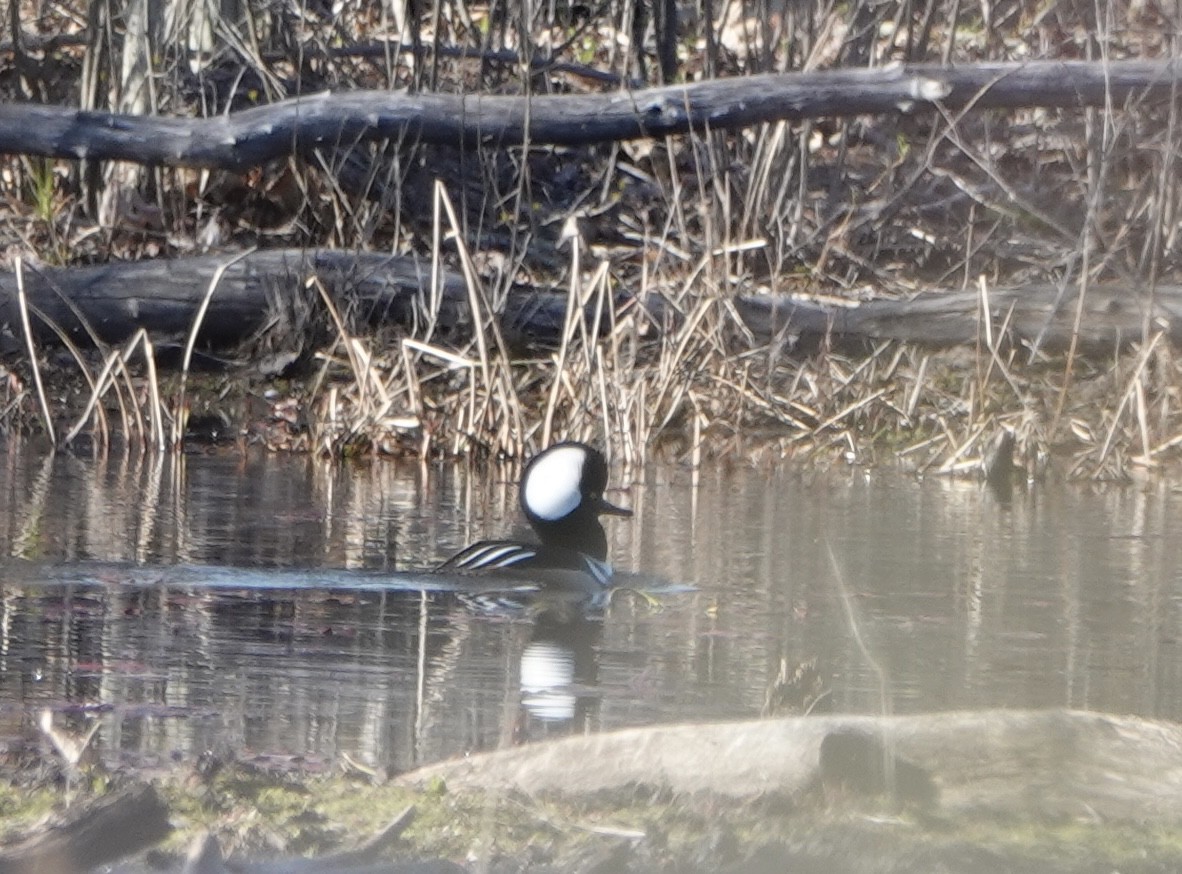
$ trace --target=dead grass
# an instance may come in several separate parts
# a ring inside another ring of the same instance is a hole
[[[775,453],[820,464],[897,462],[929,474],[971,473],[1000,429],[1014,432],[1018,464],[1028,475],[1127,478],[1180,458],[1179,367],[1172,349],[1146,325],[1141,343],[1102,359],[1004,346],[1004,327],[985,320],[978,348],[941,351],[883,343],[867,349],[800,349],[757,342],[733,309],[733,297],[761,290],[853,298],[910,294],[931,284],[977,287],[1043,281],[1084,289],[1101,279],[1150,288],[1180,272],[1177,107],[1133,105],[1078,112],[973,113],[790,124],[594,149],[529,148],[461,153],[403,143],[348,147],[239,174],[78,166],[0,158],[0,249],[11,266],[19,256],[64,264],[275,244],[419,252],[466,277],[473,329],[466,337],[439,336],[437,299],[416,332],[367,332],[323,296],[331,336],[303,385],[276,387],[247,375],[248,390],[268,397],[267,422],[237,421],[241,439],[335,455],[373,453],[524,455],[559,437],[593,439],[627,463],[663,446],[688,458]],[[297,21],[250,2],[244,21],[211,21],[214,51],[198,64],[172,53],[150,77],[116,61],[137,51],[122,21],[88,32],[80,24],[103,17],[80,2],[47,10],[19,7],[24,32],[82,33],[82,46],[0,53],[0,94],[71,103],[80,84],[83,107],[206,115],[321,87],[392,87],[521,93],[608,88],[661,80],[662,30],[645,17],[649,5],[626,1],[585,16],[576,5],[535,4],[532,18],[483,5],[441,0],[418,16],[389,17],[386,6],[353,3],[333,17],[309,7]],[[968,7],[951,0],[926,5],[755,2],[717,5],[712,23],[684,3],[676,34],[679,79],[886,62],[1173,55],[1171,13],[1141,4]],[[52,405],[55,392],[36,387],[44,350],[28,346],[4,358],[0,429],[13,432],[34,421],[65,443],[88,431],[102,447],[112,439],[164,448],[181,443],[192,405],[217,406],[217,399],[188,395],[189,346],[177,387],[162,386],[151,336],[142,335],[121,349],[71,356],[91,393],[84,403]],[[556,348],[523,350],[503,334],[499,317],[515,281],[564,288],[572,305]],[[626,293],[661,308],[604,306]],[[96,63],[122,81],[106,93]]]

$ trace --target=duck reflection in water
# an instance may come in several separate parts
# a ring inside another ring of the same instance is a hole
[[[439,566],[436,573],[462,577],[466,593],[459,598],[467,608],[485,618],[529,621],[530,639],[522,646],[519,663],[520,701],[512,727],[513,742],[522,742],[535,733],[547,734],[583,726],[598,706],[598,652],[603,630],[598,614],[611,590],[614,572],[608,561],[607,536],[599,519],[600,515],[632,516],[631,510],[605,500],[608,470],[606,459],[597,449],[580,442],[561,442],[548,448],[528,462],[517,491],[520,508],[538,541],[486,540],[469,546]],[[482,584],[471,586],[474,577]]]
[[[557,732],[579,731],[585,728],[598,709],[600,698],[598,690],[599,652],[603,634],[603,622],[587,618],[577,611],[546,611],[535,617],[530,638],[523,648],[520,660],[521,705],[513,734],[515,744],[529,740],[536,734],[551,736]]]

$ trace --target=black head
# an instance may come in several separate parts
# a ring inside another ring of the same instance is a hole
[[[576,550],[601,561],[607,558],[606,535],[598,519],[599,514],[631,516],[631,510],[613,505],[602,497],[607,483],[607,464],[602,454],[591,446],[577,442],[563,442],[550,447],[532,459],[527,466],[521,482],[519,496],[522,510],[544,545]]]

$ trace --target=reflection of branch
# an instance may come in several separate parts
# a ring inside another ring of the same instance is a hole
[[[876,676],[879,688],[880,708],[880,715],[884,717],[889,716],[893,709],[889,693],[889,681],[885,670],[871,652],[863,637],[853,600],[845,584],[841,569],[830,542],[826,541],[826,546],[833,574],[851,633],[862,656]],[[896,779],[895,742],[884,742],[881,747],[882,765],[882,774],[887,794],[893,797],[897,789]],[[822,751],[823,756],[825,747],[823,742]]]
[[[892,710],[888,693],[888,679],[885,671],[870,651],[862,635],[854,604],[845,583],[831,544],[827,542],[826,546],[834,578],[852,635],[861,654],[876,676],[879,688],[880,706],[880,715],[887,716]]]
[[[165,524],[158,516],[162,487],[164,459],[168,458],[171,462],[179,453],[166,453],[161,451],[150,455],[140,503],[141,511],[138,528],[139,536],[135,545],[134,560],[140,564],[148,563],[152,559],[151,549],[153,540],[156,534]]]
[[[454,694],[458,689],[454,679],[459,669],[464,652],[464,644],[472,638],[474,620],[458,608],[448,612],[447,616],[451,629],[437,655],[429,663],[432,669],[428,672],[426,661],[422,666],[422,674],[419,679],[418,697],[415,724],[415,760],[421,760],[422,746],[430,729],[435,726],[431,715],[434,704],[441,704],[449,692]]]
[[[54,725],[52,711],[47,708],[41,711],[38,720],[38,727],[70,769],[76,768],[80,763],[101,723],[97,719],[84,734],[68,731]]]
[[[38,553],[37,549],[39,538],[44,535],[48,499],[56,455],[48,452],[41,463],[34,478],[32,487],[27,490],[27,498],[21,510],[15,516],[19,521],[19,530],[13,541],[9,552],[11,557],[26,558]]]

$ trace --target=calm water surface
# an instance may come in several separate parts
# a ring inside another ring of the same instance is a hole
[[[1182,719],[1182,654],[1179,650],[1182,539],[1175,535],[1182,493],[1167,483],[1133,488],[1038,485],[1003,500],[973,483],[915,479],[854,469],[824,474],[711,465],[697,479],[677,466],[650,466],[610,499],[634,507],[635,519],[608,521],[613,560],[647,596],[619,594],[598,617],[538,608],[529,616],[488,615],[457,594],[454,582],[421,573],[473,539],[511,534],[518,528],[514,470],[388,463],[336,466],[282,456],[96,460],[10,452],[0,460],[0,751],[16,753],[38,743],[33,722],[44,707],[75,728],[98,717],[97,752],[110,765],[165,766],[216,749],[304,766],[333,765],[342,754],[390,770],[561,732],[602,730],[661,722],[755,717],[780,664],[815,660],[837,712],[912,712],[961,708],[1070,706]]]

